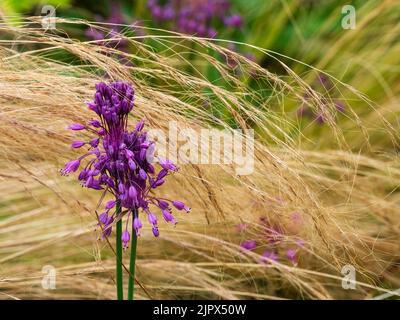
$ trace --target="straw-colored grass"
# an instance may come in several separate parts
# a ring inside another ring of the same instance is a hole
[[[65,161],[75,156],[68,146],[73,134],[64,128],[68,123],[83,121],[91,116],[84,103],[91,99],[96,81],[116,79],[133,82],[136,90],[136,105],[131,122],[145,117],[149,127],[167,129],[169,121],[175,120],[181,128],[191,127],[197,130],[211,126],[221,129],[256,128],[255,172],[248,176],[237,176],[232,165],[182,165],[180,172],[171,178],[161,192],[171,198],[181,198],[191,205],[192,213],[179,215],[177,228],[162,224],[159,240],[146,227],[139,241],[137,279],[146,290],[137,288],[136,299],[159,298],[285,299],[290,298],[321,299],[348,298],[369,298],[395,289],[400,285],[399,258],[400,210],[397,189],[400,182],[400,167],[392,148],[397,144],[395,129],[382,110],[352,87],[331,78],[348,103],[343,129],[334,109],[324,103],[331,96],[313,90],[305,79],[317,71],[310,66],[307,74],[298,75],[271,52],[254,48],[283,64],[286,74],[279,76],[222,47],[220,43],[169,33],[139,37],[131,34],[122,37],[130,46],[130,54],[92,42],[82,42],[61,34],[46,32],[35,24],[38,18],[32,18],[19,28],[0,23],[0,91],[0,291],[1,298],[100,299],[115,299],[113,254],[107,243],[98,241],[95,212],[100,193],[81,188],[74,178],[59,177],[59,171]],[[249,223],[253,238],[261,237],[260,216],[283,231],[283,248],[291,247],[299,236],[306,244],[299,251],[299,263],[295,267],[283,258],[280,262],[260,263],[261,247],[252,252],[241,249],[239,245],[243,237],[235,231],[235,225],[244,222]],[[314,123],[305,124],[295,116],[296,106],[306,103],[316,112],[325,112],[328,121],[317,135],[307,133],[308,126],[318,126]],[[57,269],[57,289],[45,290],[41,288],[42,268],[51,264]],[[356,290],[343,290],[341,268],[351,263],[357,270]],[[393,144],[385,152],[377,153],[369,137],[377,131]],[[367,108],[374,121],[373,127],[350,108],[353,100]],[[58,29],[84,26],[85,22],[58,19]],[[223,57],[227,54],[236,58],[241,72],[240,76],[229,67]],[[220,75],[214,84],[205,79],[211,64]],[[294,227],[291,217],[295,211],[301,214],[301,228]],[[257,90],[250,86],[250,76],[258,86]],[[304,100],[304,91],[310,92],[311,99]],[[188,60],[191,50],[198,59]],[[130,60],[131,64],[123,63],[122,58]]]

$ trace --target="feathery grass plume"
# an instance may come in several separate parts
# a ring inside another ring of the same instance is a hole
[[[248,176],[238,176],[233,165],[206,165],[190,164],[181,166],[181,175],[174,175],[161,197],[173,199],[180,197],[187,199],[194,210],[189,222],[183,217],[174,233],[163,232],[161,224],[159,241],[154,241],[150,226],[144,224],[138,252],[136,281],[142,286],[135,293],[136,299],[159,298],[285,299],[290,298],[324,299],[341,298],[369,298],[397,287],[399,279],[399,197],[396,189],[400,182],[400,172],[397,159],[393,152],[375,153],[375,133],[391,142],[395,131],[383,112],[354,88],[330,76],[332,81],[346,104],[345,122],[333,121],[336,110],[321,98],[329,99],[329,93],[314,91],[306,81],[306,73],[299,77],[277,54],[253,46],[249,48],[282,66],[285,75],[279,75],[221,46],[225,41],[196,38],[171,32],[152,36],[149,28],[143,37],[120,34],[130,45],[130,53],[62,36],[61,30],[89,26],[102,29],[107,27],[78,20],[56,19],[60,33],[47,33],[36,25],[40,18],[25,20],[25,26],[16,27],[0,24],[0,32],[3,36],[0,48],[0,120],[0,164],[0,235],[1,291],[6,298],[114,298],[113,283],[115,248],[110,242],[97,242],[93,232],[93,212],[99,201],[95,195],[58,175],[61,154],[66,159],[77,158],[77,149],[66,147],[72,137],[63,129],[69,123],[84,123],[91,113],[81,103],[89,100],[96,82],[120,80],[134,84],[137,110],[130,117],[146,120],[149,126],[167,130],[169,120],[175,120],[181,128],[192,128],[196,131],[211,127],[225,130],[255,128],[254,173]],[[254,251],[241,249],[241,237],[233,228],[240,222],[251,226],[247,239],[258,241],[260,216],[266,216],[269,223],[282,230],[282,241],[293,247],[299,236],[307,243],[295,265],[282,259],[266,256],[267,263],[261,263],[263,248]],[[296,110],[303,102],[314,112],[325,111],[328,120],[322,128],[323,136],[315,135],[297,119]],[[43,290],[40,284],[42,267],[48,263],[57,268],[57,290]],[[341,269],[348,263],[357,269],[356,290],[343,290]],[[374,118],[374,124],[353,112],[353,102],[364,106]],[[237,60],[240,76],[222,60],[214,58],[229,55]],[[291,230],[292,212],[300,212],[303,223],[299,231]],[[212,82],[205,79],[210,67],[219,75]],[[131,65],[121,64],[119,54],[132,61]],[[197,59],[188,61],[189,50],[195,51]],[[320,71],[296,62],[313,74]],[[130,271],[123,256],[123,270]],[[310,91],[310,98],[305,101],[303,94]],[[84,142],[90,137],[82,132]],[[187,73],[189,65],[193,73]]]

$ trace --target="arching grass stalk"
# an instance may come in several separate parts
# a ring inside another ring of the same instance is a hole
[[[137,235],[133,231],[132,236],[131,242],[130,263],[129,269],[130,275],[129,273],[128,294],[128,300],[133,300],[134,298],[134,292],[135,272],[136,261],[137,241]],[[134,213],[134,217],[138,217],[138,213],[136,207],[133,212]]]
[[[117,299],[119,300],[123,300],[123,285],[122,262],[122,217],[120,217],[121,213],[120,201],[116,201],[116,217],[117,221],[116,226],[116,277],[117,295]]]

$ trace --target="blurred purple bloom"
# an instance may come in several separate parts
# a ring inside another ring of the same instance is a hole
[[[257,242],[254,240],[247,240],[243,242],[242,242],[240,246],[245,249],[247,250],[251,250],[257,247]]]
[[[236,230],[239,232],[243,232],[246,231],[246,230],[248,226],[246,223],[241,223],[236,226]]]
[[[277,253],[273,251],[268,251],[267,249],[262,255],[261,261],[265,263],[267,263],[271,261],[271,260],[277,262],[278,260],[278,255]]]
[[[335,107],[337,111],[341,113],[345,112],[345,107],[344,103],[343,103],[339,101],[335,103]]]
[[[296,249],[288,249],[286,254],[288,259],[290,259],[288,260],[294,264],[297,264],[297,260],[296,253],[297,253]]]
[[[216,28],[223,25],[234,28],[239,28],[242,24],[242,17],[237,14],[229,15],[231,8],[231,2],[228,0],[167,0],[148,0],[147,6],[154,20],[159,23],[170,23],[173,29],[179,32],[202,37],[215,37],[217,33]]]

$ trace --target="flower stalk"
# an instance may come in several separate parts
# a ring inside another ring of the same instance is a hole
[[[123,285],[122,262],[122,218],[120,217],[121,213],[121,209],[119,201],[117,201],[116,204],[116,217],[117,221],[116,226],[116,273],[117,295],[117,299],[119,300],[123,300]]]
[[[134,296],[135,276],[136,262],[137,242],[137,236],[135,232],[132,232],[131,244],[130,261],[129,271],[128,294],[128,300],[134,300]],[[138,215],[137,209],[135,208],[133,213],[136,218]]]

